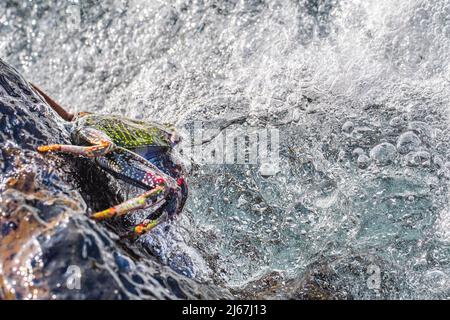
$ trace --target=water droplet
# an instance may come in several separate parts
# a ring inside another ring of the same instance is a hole
[[[407,122],[407,116],[405,115],[402,115],[395,117],[390,120],[389,125],[393,127],[399,127],[403,125]]]
[[[370,162],[370,158],[364,154],[360,154],[357,160],[357,163],[358,167],[363,169],[368,167],[368,166]]]
[[[418,166],[420,165],[425,166],[429,166],[431,163],[431,157],[429,153],[425,151],[419,151],[417,152],[412,152],[407,155],[407,164],[411,166]]]
[[[447,274],[440,270],[430,270],[432,271],[427,271],[424,276],[424,283],[428,286],[431,291],[436,292],[440,292],[448,288],[449,284],[449,277]]]
[[[382,166],[390,164],[394,159],[396,155],[396,150],[395,146],[389,143],[385,142],[378,145],[373,148],[370,152],[370,158],[372,158],[378,165],[382,165]]]
[[[352,151],[352,155],[353,157],[357,157],[364,154],[364,150],[361,148],[357,148]]]
[[[434,156],[433,158],[433,162],[436,166],[438,168],[442,168],[444,164],[443,159],[439,156]]]
[[[260,173],[262,177],[269,177],[275,175],[279,170],[278,165],[274,163],[266,162],[265,163],[261,163],[259,170],[259,174]]]
[[[414,132],[420,136],[422,138],[430,138],[431,136],[431,130],[430,126],[426,123],[421,121],[413,121],[408,124],[408,130],[410,130]]]
[[[399,153],[404,154],[415,150],[420,146],[421,142],[418,136],[411,131],[407,131],[409,132],[406,132],[401,135],[400,136],[397,141],[397,149]]]
[[[241,208],[244,205],[248,203],[248,201],[246,200],[244,195],[241,195],[238,199],[238,201],[237,208]]]
[[[346,153],[344,150],[340,150],[338,156],[338,161],[343,161],[345,159]]]
[[[349,134],[353,131],[354,127],[354,126],[353,122],[349,121],[348,121],[344,123],[342,127],[342,131],[345,133]]]

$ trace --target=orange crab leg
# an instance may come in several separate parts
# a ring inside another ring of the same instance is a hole
[[[146,192],[139,196],[126,201],[120,204],[102,211],[95,213],[90,217],[96,220],[102,220],[114,217],[115,216],[120,216],[137,209],[143,209],[149,206],[149,200],[153,205],[163,199],[158,199],[158,196],[164,194],[165,186],[163,185],[158,185],[158,186]]]
[[[87,157],[92,158],[98,157],[106,154],[110,152],[114,147],[113,143],[109,141],[101,141],[100,144],[86,147],[82,146],[70,145],[62,145],[58,144],[39,146],[37,149],[38,151],[43,153],[50,152],[57,152],[68,153]]]
[[[140,224],[134,227],[133,231],[135,235],[139,236],[142,235],[146,233],[158,225],[162,222],[167,219],[167,214],[165,213],[156,219],[152,219],[154,220],[147,219]]]
[[[45,153],[50,152],[57,152],[66,153],[83,156],[90,158],[94,158],[106,155],[115,149],[116,147],[109,137],[104,133],[100,131],[90,127],[86,127],[76,131],[76,135],[78,136],[81,141],[89,144],[89,146],[67,145],[56,144],[48,145],[41,146],[37,147],[37,151]]]

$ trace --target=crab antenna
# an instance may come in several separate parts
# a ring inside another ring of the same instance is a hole
[[[36,86],[34,84],[30,83],[31,85],[44,99],[52,108],[53,110],[57,112],[59,116],[61,116],[64,120],[68,121],[72,121],[74,117],[73,113],[68,112],[65,110],[56,102],[51,98],[44,92]]]

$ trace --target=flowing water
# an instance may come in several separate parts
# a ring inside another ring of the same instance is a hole
[[[190,197],[183,215],[166,233],[162,228],[129,246],[146,248],[179,279],[206,283],[208,288],[224,288],[214,295],[229,297],[227,290],[240,297],[285,298],[450,298],[449,124],[450,82],[450,1],[405,0],[347,1],[315,0],[283,1],[243,0],[239,1],[139,0],[17,1],[5,0],[0,3],[0,56],[71,110],[121,114],[129,117],[175,123],[187,133],[195,121],[216,131],[201,144],[206,148],[226,132],[237,137],[266,128],[279,133],[278,168],[268,167],[259,159],[255,164],[218,164],[192,163],[190,179]],[[103,227],[83,225],[94,233],[105,232]],[[186,281],[185,288],[195,286]]]

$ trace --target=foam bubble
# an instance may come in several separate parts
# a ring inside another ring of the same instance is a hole
[[[417,135],[411,131],[409,131],[400,135],[397,141],[397,149],[399,153],[404,154],[417,149],[421,144],[421,141]]]
[[[396,156],[396,150],[395,146],[389,143],[385,142],[377,145],[370,151],[370,158],[371,158],[379,165],[383,166],[388,165],[393,162]]]

